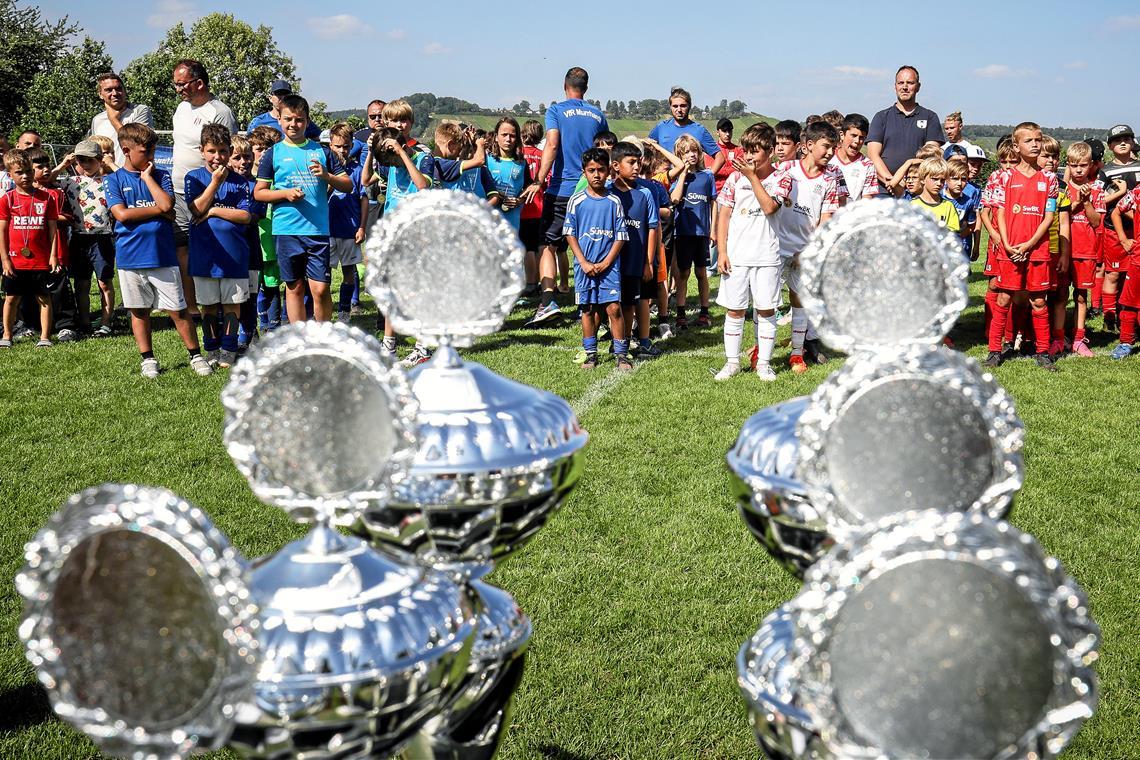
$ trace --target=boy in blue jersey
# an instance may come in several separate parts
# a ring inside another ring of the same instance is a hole
[[[650,304],[657,297],[656,267],[659,233],[658,206],[654,194],[640,183],[642,152],[636,145],[628,142],[618,142],[610,153],[611,169],[614,177],[610,190],[622,205],[628,239],[620,255],[621,285],[621,300],[625,325],[631,331],[635,316],[638,324],[638,340],[635,353],[641,358],[654,358],[662,352],[651,344],[650,336]]]
[[[368,207],[368,200],[361,181],[362,166],[351,157],[353,138],[352,128],[346,123],[340,122],[330,128],[330,150],[344,165],[352,182],[352,189],[348,192],[332,189],[329,196],[330,263],[333,267],[340,266],[343,277],[339,293],[337,320],[346,323],[350,320],[353,293],[357,286],[358,274],[357,265],[362,262],[361,245],[365,238]]]
[[[675,142],[674,153],[684,162],[684,166],[672,189],[671,198],[677,209],[675,226],[677,329],[682,331],[689,325],[684,311],[690,270],[695,270],[698,283],[700,310],[696,323],[699,327],[710,327],[708,270],[710,241],[712,231],[711,208],[716,196],[714,173],[704,167],[702,150],[698,140],[685,133]]]
[[[132,332],[142,358],[141,373],[146,378],[156,378],[161,368],[153,353],[150,313],[156,308],[167,311],[189,354],[191,368],[200,376],[210,375],[214,369],[201,354],[195,328],[187,310],[175,248],[173,225],[174,207],[174,191],[169,173],[155,168],[153,161],[158,135],[145,124],[133,123],[122,126],[117,135],[124,157],[124,166],[104,179],[106,201],[115,222],[116,261],[123,304],[131,313]]]
[[[468,192],[495,205],[501,202],[501,197],[486,166],[486,137],[480,137],[471,142],[459,124],[452,122],[444,122],[435,130],[435,143],[438,156],[433,157],[434,174],[432,179],[444,188]],[[464,153],[471,153],[470,157],[464,158]]]
[[[588,181],[587,190],[572,196],[566,205],[563,234],[577,262],[575,273],[576,298],[582,313],[583,343],[586,359],[581,366],[585,369],[595,369],[598,363],[596,328],[603,312],[608,316],[613,342],[616,366],[621,370],[633,369],[628,357],[628,341],[621,303],[621,274],[619,258],[628,236],[621,202],[605,188],[609,173],[609,158],[605,151],[592,147],[582,155],[581,164]]]
[[[202,127],[200,149],[206,165],[190,171],[186,177],[185,196],[192,220],[189,238],[189,273],[194,278],[196,295],[203,317],[203,342],[208,360],[220,367],[230,367],[236,360],[241,305],[250,298],[247,227],[252,222],[250,189],[247,179],[230,170],[231,138],[228,128],[219,124],[207,124]],[[222,335],[217,335],[218,325],[213,317],[220,303],[223,313]]]
[[[288,95],[281,99],[280,113],[285,139],[265,150],[258,168],[254,200],[273,204],[272,230],[281,280],[286,283],[286,310],[291,323],[306,319],[305,297],[306,283],[313,300],[314,318],[318,321],[330,321],[331,313],[328,188],[350,193],[354,185],[339,159],[326,148],[304,136],[309,120],[309,105],[305,99],[296,95]]]
[[[245,238],[247,246],[249,297],[241,306],[240,310],[237,355],[242,356],[257,335],[258,312],[257,304],[263,267],[259,223],[266,212],[264,205],[252,200],[255,183],[252,173],[255,164],[252,144],[248,138],[235,134],[231,139],[231,154],[229,164],[231,171],[245,181],[249,189],[251,222],[245,227]]]
[[[968,183],[969,167],[965,156],[955,156],[947,161],[947,172],[945,185],[941,195],[953,204],[958,214],[963,253],[971,261],[976,260],[980,233],[980,225],[978,218],[981,192],[975,185]]]

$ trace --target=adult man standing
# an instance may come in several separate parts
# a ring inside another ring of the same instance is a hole
[[[663,120],[652,128],[648,136],[668,151],[673,152],[676,140],[683,134],[688,134],[696,139],[704,151],[713,161],[708,168],[716,176],[727,159],[720,146],[705,127],[689,118],[691,107],[691,94],[681,87],[674,87],[671,92],[669,102],[671,116]]]
[[[598,133],[610,129],[605,116],[598,108],[582,100],[588,88],[588,73],[582,67],[571,67],[564,77],[565,100],[549,105],[545,118],[546,140],[537,177],[546,177],[553,171],[544,199],[541,225],[544,243],[540,249],[539,270],[542,292],[540,305],[530,324],[536,324],[557,318],[562,314],[555,301],[556,254],[567,247],[562,231],[568,202],[582,173],[581,154],[593,145],[594,138]],[[542,188],[536,181],[523,192],[524,203]]]
[[[248,133],[259,126],[269,126],[284,134],[280,124],[280,109],[281,98],[294,93],[291,86],[286,80],[278,79],[271,83],[268,99],[270,103],[270,110],[254,117],[250,122],[247,128]],[[321,131],[313,122],[309,120],[305,133],[306,137],[315,140],[319,138]]]
[[[89,134],[93,136],[100,135],[108,138],[114,143],[114,161],[117,166],[122,166],[125,159],[118,141],[118,131],[124,125],[130,123],[142,123],[153,129],[153,116],[149,106],[129,103],[125,87],[119,75],[113,72],[106,72],[97,77],[97,93],[104,106],[104,110],[93,117]]]
[[[894,174],[905,161],[914,157],[918,150],[929,140],[942,144],[945,139],[938,114],[917,104],[916,98],[921,86],[918,71],[914,66],[904,65],[897,70],[895,78],[896,103],[876,113],[872,120],[866,142],[867,154],[874,164],[879,180],[884,186],[888,185]]]
[[[237,132],[237,122],[231,109],[212,95],[209,89],[209,76],[202,62],[184,58],[176,63],[172,73],[172,85],[182,100],[173,115],[173,162],[172,181],[175,194],[175,242],[187,304],[193,317],[198,315],[193,279],[188,274],[188,243],[191,218],[184,196],[185,177],[188,172],[205,165],[199,148],[202,126],[213,123],[225,125],[233,133]]]

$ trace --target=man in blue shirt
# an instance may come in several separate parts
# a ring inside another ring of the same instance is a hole
[[[250,122],[247,128],[247,133],[259,126],[269,126],[284,134],[280,121],[280,107],[282,98],[293,94],[292,88],[287,81],[279,79],[272,82],[268,97],[271,107],[270,111],[255,116]],[[315,140],[319,139],[320,129],[310,120],[305,132],[306,137]]]
[[[549,106],[545,117],[546,141],[539,170],[525,200],[537,193],[539,184],[553,171],[544,199],[541,225],[544,244],[540,250],[539,269],[542,291],[541,304],[530,324],[537,324],[560,317],[561,313],[555,301],[556,254],[565,250],[567,245],[563,230],[568,202],[582,173],[582,154],[593,147],[594,136],[610,129],[605,116],[598,108],[582,100],[588,88],[588,73],[581,67],[571,67],[564,78],[565,100]]]
[[[936,113],[917,104],[916,98],[921,86],[917,69],[905,64],[897,70],[895,79],[896,103],[876,113],[872,120],[865,144],[867,155],[873,162],[881,185],[880,196],[890,198],[891,194],[886,192],[887,184],[905,161],[914,157],[919,148],[929,141],[943,143],[945,138],[940,120]]]
[[[671,92],[669,103],[671,116],[654,126],[648,136],[670,152],[675,152],[675,141],[683,134],[688,134],[696,139],[705,153],[714,159],[709,169],[714,175],[722,168],[726,158],[720,146],[705,127],[689,118],[691,107],[691,95],[684,88],[674,87]]]

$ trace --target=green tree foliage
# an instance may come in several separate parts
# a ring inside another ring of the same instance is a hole
[[[112,58],[105,52],[103,43],[95,41],[88,37],[79,45],[64,52],[48,70],[38,73],[31,82],[27,91],[20,126],[35,129],[41,134],[45,142],[74,144],[88,133],[92,116],[102,109],[102,104],[97,95],[95,77],[113,68]]]
[[[209,74],[211,92],[232,109],[240,125],[245,126],[252,117],[268,109],[267,93],[271,82],[279,78],[290,81],[296,90],[299,85],[293,60],[276,45],[270,27],[259,25],[256,29],[229,14],[213,13],[196,21],[188,33],[181,22],[173,26],[155,50],[137,58],[124,68],[123,74],[131,101],[150,105],[154,114],[156,127],[160,129],[170,126],[179,98],[170,84],[174,65],[181,57],[203,61]]]
[[[28,88],[36,76],[49,70],[66,48],[67,41],[80,29],[65,16],[57,21],[45,21],[37,7],[21,7],[13,0],[0,0],[0,134],[7,134],[20,125],[20,117],[23,111]]]

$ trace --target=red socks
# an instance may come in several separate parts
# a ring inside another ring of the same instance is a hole
[[[992,319],[993,311],[993,305],[997,298],[998,292],[995,290],[987,289],[984,302],[984,317],[983,328],[984,332],[988,337],[990,323]]]
[[[1081,342],[1086,339],[1086,333],[1084,329],[1076,329],[1074,335],[1074,343]]]
[[[988,347],[990,352],[1000,352],[1002,349],[1002,344],[1010,314],[1010,305],[1001,306],[995,297],[991,306],[992,315],[988,335]]]
[[[1035,337],[1035,348],[1038,353],[1047,353],[1049,346],[1051,333],[1050,318],[1048,307],[1040,309],[1031,310],[1033,330]]]
[[[1135,340],[1138,313],[1135,309],[1124,307],[1120,313],[1120,343],[1132,344]]]
[[[1104,280],[1103,275],[1098,275],[1094,277],[1094,285],[1092,289],[1089,308],[1097,309],[1101,308],[1102,302],[1102,288]]]
[[[1115,314],[1117,310],[1117,302],[1118,292],[1102,292],[1102,307],[1105,314],[1111,313]]]

